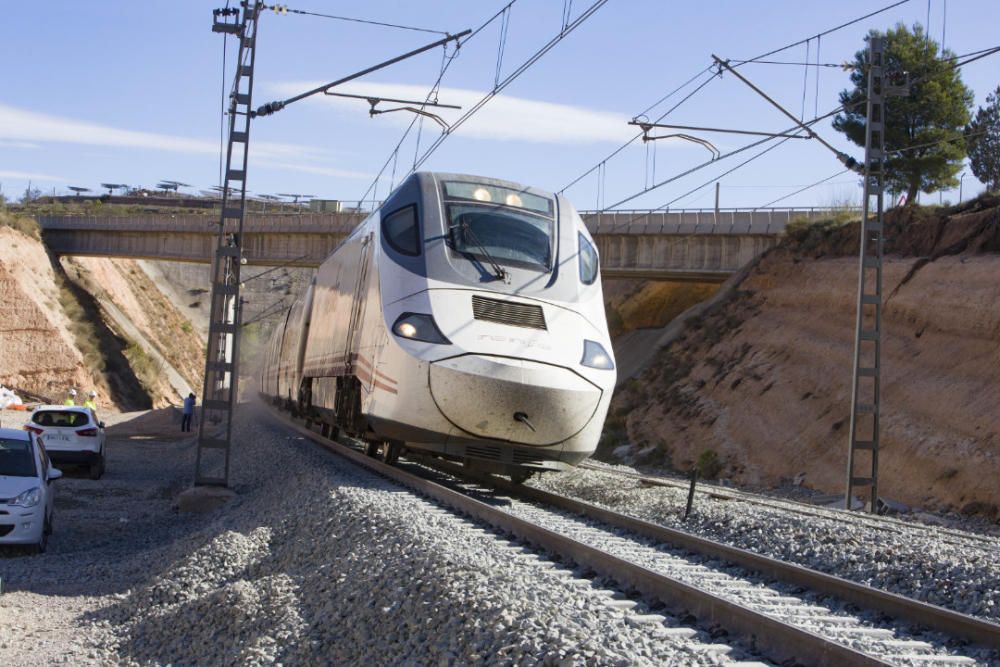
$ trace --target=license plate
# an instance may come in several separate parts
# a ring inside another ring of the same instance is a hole
[[[44,441],[54,441],[69,442],[70,440],[69,436],[62,434],[49,434],[44,436]]]

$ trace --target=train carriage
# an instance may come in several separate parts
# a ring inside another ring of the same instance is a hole
[[[563,196],[495,179],[454,174],[418,172],[405,180],[373,214],[355,229],[318,269],[313,283],[275,332],[262,371],[261,385],[264,395],[323,425],[325,433],[339,429],[373,443],[372,449],[392,458],[402,446],[460,460],[472,467],[522,478],[530,471],[562,469],[586,459],[596,448],[615,382],[615,368],[605,319],[596,248],[577,212]]]

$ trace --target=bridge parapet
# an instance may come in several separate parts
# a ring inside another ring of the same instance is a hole
[[[42,230],[80,230],[146,232],[170,232],[204,234],[218,234],[219,215],[160,215],[103,216],[40,216],[38,220]],[[244,233],[320,233],[347,234],[365,218],[365,213],[332,213],[323,214],[248,215],[244,225]],[[231,221],[227,226],[227,231],[235,231],[236,223]]]
[[[664,235],[745,235],[781,235],[789,223],[796,220],[818,220],[827,218],[836,213],[837,209],[819,208],[787,208],[781,209],[763,208],[759,209],[702,209],[667,211],[620,211],[600,212],[582,211],[581,216],[592,235],[615,234]]]
[[[638,277],[677,280],[720,281],[777,243],[790,220],[830,217],[831,209],[706,210],[655,211],[581,212],[582,217],[595,239],[601,256],[602,272],[606,277]],[[117,217],[43,216],[39,220],[47,245],[57,254],[123,257],[206,263],[212,255],[219,222],[214,215],[159,215]],[[243,252],[248,264],[317,267],[366,214],[343,213],[251,215],[244,224]]]

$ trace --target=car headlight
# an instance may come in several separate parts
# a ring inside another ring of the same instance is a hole
[[[401,338],[437,344],[450,344],[449,340],[440,331],[431,315],[414,313],[404,313],[397,318],[392,327],[393,333]]]
[[[9,501],[9,505],[24,507],[35,507],[41,500],[41,490],[36,487],[26,491]]]
[[[585,339],[584,344],[583,356],[580,363],[585,366],[598,369],[613,370],[614,364],[610,356],[603,347],[597,342]]]

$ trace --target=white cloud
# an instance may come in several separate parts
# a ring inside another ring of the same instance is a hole
[[[58,116],[40,113],[0,104],[0,143],[28,146],[33,142],[53,142],[163,151],[167,152],[217,156],[220,151],[218,141],[155,133],[120,129],[104,125]],[[328,164],[333,155],[329,151],[316,147],[276,142],[252,142],[250,153],[255,165],[283,170],[362,178],[368,176],[338,169]]]
[[[38,149],[42,147],[37,144],[28,142],[16,141],[0,140],[0,147],[6,148],[23,149]]]
[[[8,179],[30,181],[43,181],[64,183],[68,182],[66,178],[38,173],[14,171],[6,171],[0,170],[0,179]]]
[[[491,100],[465,123],[458,132],[465,137],[507,141],[515,140],[537,143],[574,144],[600,142],[625,142],[637,133],[635,128],[627,125],[628,118],[623,114],[509,96],[500,94]],[[371,82],[352,82],[338,87],[337,92],[415,100],[425,100],[428,87],[415,85]],[[440,103],[460,105],[463,110],[427,109],[451,123],[479,101],[485,93],[469,89],[453,88],[441,88],[439,95]],[[270,86],[271,92],[280,95],[293,95],[323,84],[318,82],[286,82]],[[366,101],[330,96],[320,96],[316,98],[339,107],[355,109],[358,114],[366,113],[368,109]],[[409,113],[401,112],[381,117],[396,125],[407,125],[412,117]],[[404,106],[391,103],[382,103],[380,108]]]

